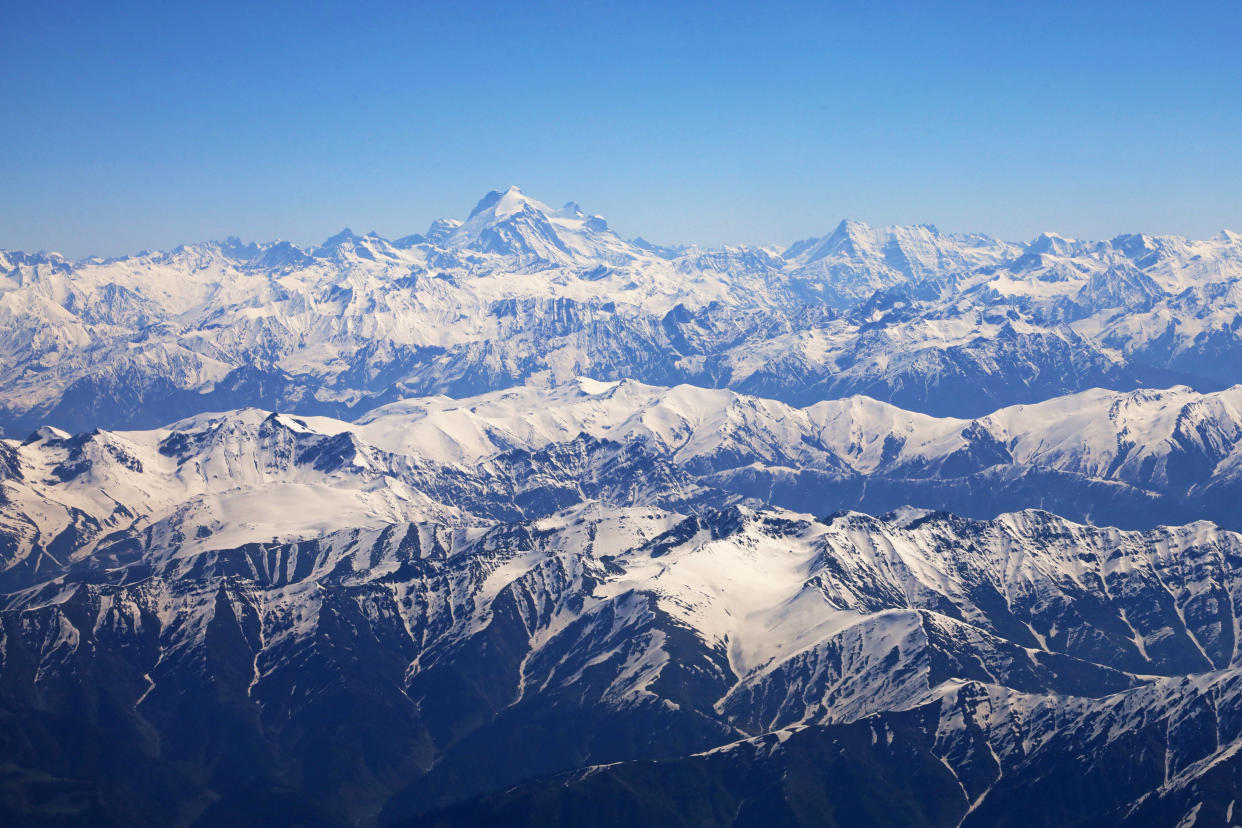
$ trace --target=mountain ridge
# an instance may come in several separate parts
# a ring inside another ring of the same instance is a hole
[[[1199,243],[1173,237],[1119,237],[1111,242],[1011,245],[983,237],[944,235],[925,226],[887,229],[846,222],[837,230],[853,239],[842,249],[829,233],[799,251],[736,247],[660,249],[626,242],[581,210],[554,210],[510,188],[467,222],[436,222],[426,235],[390,241],[375,235],[339,234],[316,248],[226,241],[107,261],[6,254],[0,280],[0,427],[21,434],[48,423],[76,431],[97,427],[153,427],[205,409],[257,403],[298,413],[351,417],[389,400],[439,393],[462,397],[532,382],[565,383],[577,376],[730,388],[799,405],[861,393],[935,415],[976,416],[1006,405],[1043,400],[1095,386],[1124,390],[1185,384],[1207,392],[1242,382],[1236,326],[1242,317],[1242,237],[1227,234]]]
[[[687,516],[646,507],[589,506],[469,533],[430,523],[341,530],[314,540],[246,546],[190,556],[152,569],[140,558],[85,576],[71,572],[10,596],[1,614],[5,663],[38,665],[43,693],[73,699],[77,678],[118,668],[129,683],[86,684],[108,692],[93,707],[53,707],[66,724],[92,709],[115,718],[113,739],[160,768],[162,759],[140,747],[143,727],[196,750],[212,768],[219,759],[201,729],[176,711],[182,693],[207,717],[257,745],[256,766],[356,820],[369,820],[379,799],[385,824],[486,795],[504,797],[589,756],[577,780],[652,759],[695,763],[739,749],[739,736],[770,748],[860,725],[865,732],[901,732],[966,789],[933,824],[992,823],[992,798],[1039,797],[1056,784],[1080,739],[1097,740],[1093,764],[1127,750],[1129,728],[1158,729],[1183,790],[1237,748],[1236,726],[1222,721],[1219,747],[1172,726],[1210,701],[1229,708],[1238,689],[1235,559],[1242,555],[1242,539],[1204,523],[1138,533],[1083,526],[1034,510],[978,522],[930,512],[883,519],[853,512],[822,519],[776,510],[732,506]],[[1154,794],[1174,794],[1144,772],[1059,801],[1074,814],[1125,824],[1124,814]],[[366,747],[337,749],[332,767],[296,763],[254,734],[253,716],[285,734],[282,742],[313,754],[328,712],[353,724]],[[227,802],[265,801],[264,796],[216,772],[175,777],[174,791],[213,789]],[[10,674],[0,704],[15,712],[28,709],[31,679]],[[570,725],[518,770],[530,729]],[[162,806],[140,787],[132,790],[137,813],[158,815]],[[899,761],[868,784],[882,786],[907,777],[910,765]],[[609,741],[611,733],[653,733],[649,742]],[[332,679],[343,664],[365,682]],[[669,796],[644,783],[651,804]]]
[[[345,230],[312,247],[226,240],[107,260],[0,252],[0,495],[0,821],[45,825],[630,825],[634,824],[924,826],[1229,824],[1242,783],[1242,235],[1196,240],[1135,234],[1088,242],[1046,233],[1022,245],[922,226],[878,227],[850,221],[786,248],[672,246],[625,240],[573,202],[555,210],[512,187],[486,194],[468,215],[395,240]]]
[[[382,406],[352,421],[250,409],[197,415],[155,430],[68,433],[48,427],[21,441],[0,439],[0,520],[6,536],[0,579],[14,586],[39,580],[40,573],[94,555],[127,556],[171,542],[188,556],[220,545],[312,539],[341,525],[372,527],[403,520],[433,520],[461,527],[542,515],[585,502],[684,508],[749,502],[827,515],[845,507],[881,514],[908,505],[983,519],[1023,508],[1047,508],[1078,521],[1142,529],[1206,518],[1240,530],[1234,505],[1242,489],[1242,386],[1204,396],[1186,388],[1127,392],[1089,391],[1031,406],[1014,406],[974,420],[931,417],[860,396],[798,408],[733,392],[686,385],[670,388],[583,379],[553,388],[508,389],[458,401],[448,397],[416,398]]]

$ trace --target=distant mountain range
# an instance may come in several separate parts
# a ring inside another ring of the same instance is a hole
[[[15,437],[47,424],[67,429],[153,427],[201,412],[254,405],[291,412],[351,418],[387,401],[439,393],[460,397],[531,383],[562,383],[578,376],[733,389],[798,405],[862,394],[927,414],[968,417],[1095,387],[1121,390],[1182,384],[1206,393],[1242,382],[1241,236],[1227,232],[1207,241],[1137,235],[1084,243],[1046,234],[1023,246],[976,235],[946,235],[928,226],[876,228],[848,220],[826,236],[778,248],[664,248],[621,238],[573,204],[556,211],[512,189],[484,196],[465,222],[437,221],[426,233],[392,241],[345,231],[316,248],[215,242],[109,260],[68,261],[54,254],[0,253],[0,425]]]
[[[0,251],[0,258],[0,655],[0,823],[20,825],[475,825],[1204,826],[1242,822],[1242,346],[1242,237],[1229,233],[1204,241],[1138,235],[1088,243],[1046,234],[1025,245],[919,227],[874,228],[854,221],[785,249],[666,247],[621,238],[573,203],[555,210],[511,189],[486,195],[468,216],[395,241],[345,231],[313,249],[227,240],[106,261]]]

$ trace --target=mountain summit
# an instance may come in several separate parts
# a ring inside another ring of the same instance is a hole
[[[524,194],[514,185],[503,191],[491,191],[477,203],[465,222],[443,238],[446,247],[515,257],[525,266],[585,265],[604,261],[614,263],[633,259],[633,248],[611,233],[601,217],[584,215],[575,203],[559,211]]]

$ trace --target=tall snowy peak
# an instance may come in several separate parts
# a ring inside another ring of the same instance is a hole
[[[817,278],[826,283],[829,292],[839,297],[835,301],[863,298],[873,292],[907,281],[949,276],[998,263],[1015,254],[1017,247],[982,235],[946,235],[929,225],[875,227],[860,221],[844,220],[827,236],[803,240],[790,246],[784,255],[804,278]]]
[[[586,216],[574,203],[559,211],[525,195],[514,185],[503,191],[491,191],[478,202],[465,221],[442,238],[446,247],[517,257],[522,263],[541,263],[549,266],[601,261],[611,264],[623,263],[633,258],[631,247],[608,230],[606,222],[599,216]]]

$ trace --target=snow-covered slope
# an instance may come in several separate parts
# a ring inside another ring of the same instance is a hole
[[[613,505],[717,505],[745,500],[826,514],[851,507],[880,513],[906,504],[982,517],[1020,508],[1049,507],[1080,520],[1135,527],[1207,517],[1239,529],[1236,504],[1242,489],[1242,386],[1206,395],[1185,388],[1128,392],[1089,391],[1030,406],[1009,407],[977,420],[934,418],[860,396],[801,408],[733,392],[685,385],[671,388],[583,379],[552,388],[522,387],[455,401],[448,397],[415,398],[385,405],[352,422],[249,410],[199,415],[153,431],[93,431],[72,436],[47,426],[23,441],[0,441],[0,524],[6,537],[1,578],[24,583],[67,562],[137,546],[190,556],[222,546],[313,538],[340,527],[374,527],[400,521],[431,520],[464,526],[539,515],[595,499]]]
[[[801,409],[727,390],[682,386],[662,388],[629,381],[607,383],[581,379],[552,389],[524,387],[458,400],[443,397],[408,400],[383,406],[359,418],[354,426],[362,439],[394,452],[422,453],[444,463],[471,464],[513,448],[532,450],[582,435],[633,445],[665,457],[707,485],[757,499],[824,513],[845,507],[884,511],[908,504],[985,516],[1012,509],[1046,505],[1079,518],[1138,526],[1207,516],[1238,527],[1232,504],[1242,485],[1242,386],[1202,395],[1186,387],[1120,392],[1095,389],[1031,405],[1010,406],[978,419],[936,418],[863,397],[821,402]]]

